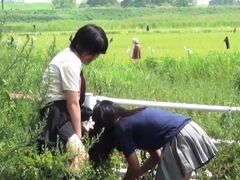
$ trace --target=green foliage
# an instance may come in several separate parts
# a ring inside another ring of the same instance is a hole
[[[76,0],[52,0],[52,5],[53,3],[54,8],[59,9],[72,9],[76,7]]]
[[[238,4],[233,0],[211,0],[213,1],[209,4],[214,5],[227,5]]]
[[[234,73],[234,78],[233,79],[236,92],[236,93],[240,94],[240,68],[239,67],[237,68],[236,69]]]
[[[219,152],[215,159],[209,163],[208,168],[209,171],[210,169],[213,176],[211,177],[206,177],[206,172],[207,168],[205,166],[199,173],[199,178],[197,179],[204,180],[217,180],[221,179],[226,180],[239,179],[240,177],[240,165],[239,167],[240,161],[239,157],[240,153],[240,149],[239,144],[235,144],[231,145],[225,145],[221,147],[219,147]],[[233,163],[228,163],[231,162]]]
[[[116,0],[88,0],[87,3],[88,5],[92,7],[103,6],[110,6],[118,4],[118,1]]]
[[[124,64],[120,62],[113,64],[105,61],[97,61],[86,69],[89,84],[90,84],[89,90],[95,94],[111,97],[120,98],[175,102],[195,103],[199,104],[239,106],[239,96],[235,89],[235,81],[234,74],[236,74],[235,69],[240,67],[239,53],[228,54],[213,52],[215,53],[209,53],[206,57],[202,56],[193,56],[179,60],[169,57],[159,59],[151,57],[144,59],[144,61],[138,61]],[[206,130],[211,137],[229,140],[233,140],[238,141],[240,137],[239,129],[240,123],[238,114],[227,113],[212,113],[193,111],[176,110],[174,111],[190,116]],[[199,174],[199,179],[205,180],[208,179],[239,179],[239,173],[238,159],[240,147],[239,144],[233,145],[223,145],[218,154],[210,164],[206,166],[201,170],[197,171]],[[205,169],[213,173],[213,178],[208,177]]]
[[[96,173],[93,169],[90,162],[86,161],[83,165],[80,173],[78,174],[72,173],[68,171],[67,164],[72,155],[68,153],[61,155],[57,148],[56,153],[54,157],[51,152],[47,151],[41,155],[37,155],[36,140],[45,122],[40,121],[38,113],[41,107],[41,101],[37,99],[33,100],[29,99],[14,99],[9,95],[12,93],[18,93],[34,95],[38,95],[41,89],[39,87],[42,74],[50,60],[57,51],[56,46],[56,39],[54,39],[52,44],[47,51],[37,51],[33,49],[31,43],[28,41],[21,46],[6,44],[1,41],[0,46],[2,52],[0,55],[0,60],[2,63],[0,67],[0,115],[1,119],[0,124],[0,172],[1,180],[8,180],[6,179],[16,180],[20,179],[27,180],[33,180],[61,179],[65,176],[74,179],[86,179],[103,180],[99,177],[109,176],[113,171],[110,170],[107,176],[105,169],[100,170]],[[118,168],[119,158],[116,158],[113,164]],[[86,149],[90,147],[90,143],[86,143]],[[107,163],[106,167],[110,167]]]
[[[52,156],[48,151],[40,156],[36,154],[35,144],[36,138],[44,123],[39,120],[38,113],[41,103],[38,101],[24,100],[15,100],[10,97],[9,93],[16,92],[26,94],[39,94],[39,85],[42,74],[48,62],[58,51],[55,45],[59,44],[55,36],[52,44],[47,51],[39,49],[34,50],[28,41],[22,47],[9,45],[2,39],[4,30],[1,30],[0,39],[1,41],[0,46],[1,50],[0,59],[1,63],[0,70],[0,115],[1,119],[0,124],[0,173],[3,180],[11,179],[16,180],[20,178],[24,180],[37,179],[60,179],[63,175],[74,176],[76,178],[94,180],[117,180],[118,174],[113,170],[122,167],[126,167],[125,161],[120,158],[118,153],[114,152],[111,159],[107,162],[103,168],[96,172],[92,168],[89,162],[86,162],[80,174],[75,175],[68,172],[65,163],[69,158],[69,154]],[[239,106],[239,83],[240,55],[238,51],[231,52],[211,52],[206,55],[200,55],[196,54],[183,58],[175,58],[172,56],[163,56],[160,58],[153,56],[147,57],[141,61],[121,61],[113,62],[101,57],[89,66],[84,67],[85,74],[88,84],[88,91],[92,92],[96,95],[102,95],[119,98],[137,99],[157,101],[164,101],[235,106]],[[239,116],[228,112],[224,113],[202,112],[197,111],[175,110],[170,111],[182,113],[190,116],[206,130],[211,137],[227,140],[239,140],[240,136],[239,129],[240,125]],[[206,176],[205,169],[211,171],[216,179],[239,179],[239,152],[240,148],[238,144],[231,146],[225,145],[219,149],[219,152],[215,159],[203,169],[199,171],[202,180],[210,179]],[[53,10],[57,14],[58,10]],[[87,146],[91,146],[86,141]]]
[[[235,73],[234,69],[240,66],[239,55],[231,54],[216,53],[209,53],[206,57],[200,56],[194,56],[179,60],[169,57],[158,59],[152,57],[144,59],[144,61],[139,61],[124,64],[120,63],[111,64],[106,61],[97,61],[86,69],[89,85],[89,90],[95,94],[111,97],[159,101],[182,102],[189,103],[239,106],[239,96],[235,89],[235,81],[233,77]],[[223,139],[238,140],[240,135],[238,130],[240,126],[239,116],[231,113],[212,113],[193,111],[176,110],[174,111],[190,116],[206,130],[211,137]],[[231,146],[225,145],[220,149],[219,154],[213,161],[202,170],[198,171],[201,174],[199,178],[204,180],[209,178],[205,172],[206,169],[213,173],[216,179],[239,179],[239,166],[234,164],[239,164],[238,159],[240,146],[238,144],[229,150]],[[223,168],[222,164],[226,164]]]
[[[195,23],[191,19],[191,25],[195,24],[200,20],[196,20],[195,16],[198,16],[198,18],[203,18],[205,14],[206,22],[207,24],[210,16],[219,16],[227,14],[233,16],[239,13],[238,7],[209,7],[205,8],[201,7],[183,7],[179,8],[169,7],[159,7],[153,6],[142,8],[141,7],[135,8],[131,7],[127,8],[121,8],[118,6],[114,7],[98,7],[94,8],[66,9],[48,9],[18,10],[12,10],[0,11],[0,17],[4,15],[6,11],[8,15],[7,18],[7,22],[43,22],[47,22],[55,20],[76,20],[80,21],[103,20],[122,20],[131,19],[139,17],[148,17],[155,16],[156,20],[162,17],[162,16],[167,18],[174,16],[174,20],[179,20],[179,25],[182,23],[181,19],[184,18],[183,20],[188,22],[190,17],[194,16]],[[66,0],[54,0],[53,3],[56,3],[56,8],[70,8],[76,2],[73,0],[69,0],[70,2],[66,3]],[[126,6],[134,4],[137,6],[141,5],[146,6],[145,2],[141,0],[134,1],[126,0],[122,2],[122,6]],[[117,3],[115,0],[107,1],[109,2],[92,0],[88,2],[95,5],[93,6],[97,6],[100,4],[107,4],[109,5]],[[227,18],[229,25],[232,22],[239,22],[237,18],[231,19]],[[224,16],[218,19],[223,20]],[[162,2],[155,1],[155,3],[160,3]],[[227,22],[218,22],[221,23],[225,23]]]

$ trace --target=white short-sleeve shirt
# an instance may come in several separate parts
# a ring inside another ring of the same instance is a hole
[[[58,100],[66,100],[66,91],[73,91],[80,92],[81,82],[80,73],[82,69],[82,65],[81,60],[69,49],[71,48],[66,48],[55,56],[49,64],[47,68],[44,73],[42,83],[43,87],[43,91],[45,91],[44,104]]]

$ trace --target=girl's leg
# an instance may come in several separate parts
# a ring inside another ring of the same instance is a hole
[[[83,164],[88,156],[88,155],[85,150],[85,148],[82,142],[76,134],[72,124],[71,121],[67,121],[67,122],[62,125],[62,126],[58,128],[59,136],[60,140],[63,142],[65,151],[70,153],[71,157],[70,161],[68,163],[69,170],[76,173],[80,171]]]
[[[190,180],[191,178],[192,172],[187,174],[186,173],[185,177],[184,177],[179,180]]]
[[[79,172],[81,168],[81,167],[86,159],[88,158],[88,154],[85,152],[85,148],[81,141],[75,133],[74,135],[70,137],[68,142],[66,148],[71,151],[72,154],[73,152],[73,159],[72,159],[70,164],[69,165],[69,170],[75,172]]]

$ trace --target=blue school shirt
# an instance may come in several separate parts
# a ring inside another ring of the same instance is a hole
[[[161,148],[169,142],[173,137],[177,135],[186,124],[191,121],[191,117],[187,117],[183,115],[179,114],[173,113],[159,109],[153,108],[147,108],[140,111],[133,115],[119,119],[119,120],[116,124],[115,134],[116,138],[116,147],[118,151],[123,152],[126,158],[131,154],[137,149],[148,150],[156,150]]]

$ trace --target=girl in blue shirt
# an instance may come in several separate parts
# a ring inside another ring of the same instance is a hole
[[[153,108],[140,108],[128,110],[110,101],[104,100],[96,104],[93,110],[93,115],[92,117],[95,122],[94,130],[90,133],[90,137],[95,137],[105,128],[97,143],[96,142],[89,151],[89,158],[93,163],[95,168],[101,166],[101,163],[109,158],[114,148],[123,153],[126,158],[128,165],[127,171],[124,177],[124,180],[134,180],[153,168],[158,164],[156,176],[155,180],[190,180],[192,172],[209,162],[217,153],[217,149],[203,129],[193,122],[191,118],[180,114],[173,113],[159,109]],[[143,165],[140,165],[136,153],[136,149],[146,150],[150,155]]]

